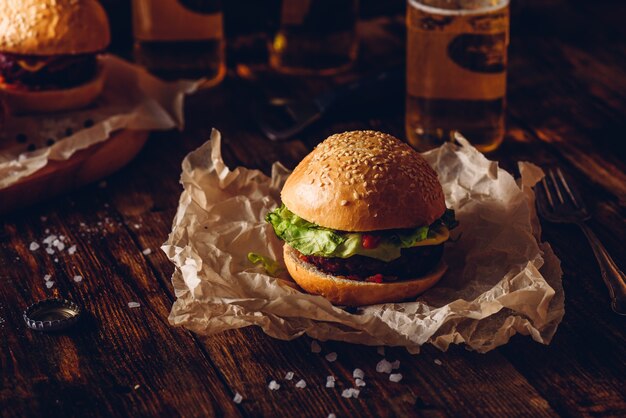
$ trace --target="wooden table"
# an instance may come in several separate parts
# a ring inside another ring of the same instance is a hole
[[[237,78],[231,76],[219,87],[190,98],[187,105],[188,124],[184,132],[154,133],[143,153],[132,164],[106,181],[1,218],[0,227],[0,310],[1,358],[0,415],[10,417],[35,416],[280,416],[325,417],[333,411],[338,416],[626,416],[626,358],[625,319],[610,312],[607,294],[588,243],[575,227],[544,224],[544,239],[552,244],[563,263],[567,313],[551,345],[543,346],[526,337],[514,336],[508,345],[483,355],[456,346],[444,353],[427,346],[415,357],[398,348],[387,348],[387,359],[399,359],[404,380],[396,384],[373,370],[380,357],[373,348],[333,342],[323,343],[324,349],[338,352],[339,360],[331,364],[312,352],[308,336],[289,342],[274,340],[253,327],[203,338],[169,325],[167,319],[174,297],[169,279],[174,268],[159,249],[169,232],[181,189],[178,183],[181,159],[208,138],[211,125],[223,131],[226,163],[268,170],[276,159],[292,167],[322,138],[341,130],[373,128],[403,137],[403,96],[363,112],[348,112],[324,121],[287,144],[265,142],[246,113]],[[543,164],[559,163],[578,181],[594,215],[591,225],[622,268],[626,268],[625,225],[626,185],[626,48],[625,3],[613,1],[577,2],[535,0],[514,7],[513,36],[510,52],[509,117],[506,142],[494,156],[507,169],[514,170],[517,159]],[[43,334],[27,330],[20,314],[33,301],[56,295],[66,297],[83,306],[89,313],[76,328],[61,334]],[[369,22],[359,72],[373,71],[402,59],[402,19]],[[52,234],[66,236],[66,246],[76,245],[76,252],[51,255],[29,249],[30,244]],[[356,366],[365,370],[367,385],[358,399],[342,399],[341,388],[348,383]],[[285,86],[301,93],[314,92],[353,75],[331,79],[285,80]],[[282,380],[288,370],[309,383],[304,390],[285,384],[277,391],[267,390],[270,379]],[[333,374],[339,382],[336,389],[325,389],[326,376]],[[231,400],[237,391],[245,397],[240,405]],[[49,290],[43,279],[49,273],[54,284]],[[129,308],[130,301],[140,302],[140,308]]]

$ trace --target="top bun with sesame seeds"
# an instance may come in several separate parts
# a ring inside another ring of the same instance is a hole
[[[49,55],[89,53],[102,50],[107,47],[110,41],[110,33],[106,13],[97,0],[0,0],[0,50],[4,53],[11,53],[29,55]]]
[[[330,229],[359,232],[419,227],[430,224],[442,216],[446,209],[444,195],[436,173],[422,157],[407,144],[390,135],[374,131],[351,131],[330,136],[305,157],[288,178],[282,190],[281,196],[285,206],[295,214],[308,221]]]

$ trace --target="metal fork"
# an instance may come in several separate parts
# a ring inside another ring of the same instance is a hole
[[[559,223],[572,223],[578,225],[588,239],[600,268],[602,277],[609,291],[612,310],[619,315],[626,315],[626,276],[617,266],[603,245],[585,221],[589,219],[590,215],[580,195],[572,182],[568,181],[560,168],[548,170],[547,174],[542,180],[537,190],[537,201],[539,212],[543,218],[550,222]]]

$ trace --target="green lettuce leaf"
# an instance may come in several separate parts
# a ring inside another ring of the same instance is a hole
[[[400,257],[402,248],[411,248],[420,242],[430,238],[435,238],[439,235],[445,233],[444,229],[448,223],[442,218],[431,225],[413,229],[395,230],[376,234],[380,240],[376,248],[368,249],[362,247],[363,233],[345,232],[328,229],[307,221],[294,214],[283,205],[266,215],[266,219],[273,227],[275,232],[278,237],[303,254],[330,257],[348,258],[354,255],[361,255],[381,260],[388,262]],[[454,214],[452,210],[450,215],[446,212],[448,218],[454,220]]]
[[[247,256],[248,260],[254,264],[261,264],[268,274],[275,276],[282,268],[277,261],[270,258],[257,253],[250,252]]]

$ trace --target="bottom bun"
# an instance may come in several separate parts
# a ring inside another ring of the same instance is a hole
[[[297,251],[285,243],[284,248],[284,259],[288,272],[300,287],[309,293],[323,296],[336,305],[355,306],[369,305],[390,302],[397,302],[414,297],[424,292],[437,283],[447,270],[446,264],[442,261],[428,273],[422,277],[387,283],[376,283],[352,280],[325,273],[313,265],[305,262],[298,258]]]
[[[104,85],[104,75],[102,70],[99,70],[95,78],[88,82],[77,86],[66,89],[33,91],[15,90],[10,90],[2,89],[9,111],[13,114],[38,113],[48,113],[82,108],[93,102],[102,92]]]

